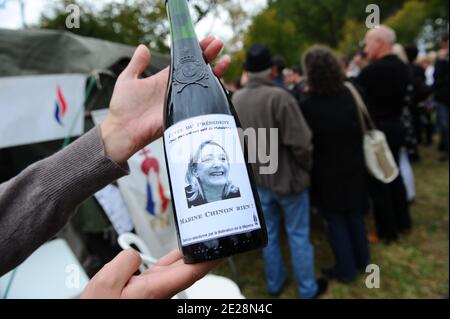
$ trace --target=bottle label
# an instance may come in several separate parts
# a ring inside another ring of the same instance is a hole
[[[176,124],[167,129],[164,134],[164,140],[172,189],[172,198],[175,206],[182,247],[222,237],[244,233],[261,228],[239,137],[236,123],[233,116],[220,114],[214,114],[191,118]]]

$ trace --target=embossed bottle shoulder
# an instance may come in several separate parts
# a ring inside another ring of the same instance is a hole
[[[205,63],[194,56],[190,55],[191,56],[185,56],[179,59],[175,64],[174,69],[173,84],[177,93],[181,93],[184,89],[190,85],[198,85],[204,88],[208,88],[209,87],[207,82],[210,77]]]

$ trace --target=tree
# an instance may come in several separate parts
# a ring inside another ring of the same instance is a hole
[[[341,53],[347,55],[356,51],[367,29],[365,23],[367,16],[366,7],[373,1],[369,0],[362,1],[358,0],[337,1],[333,0],[269,0],[268,6],[265,10],[255,17],[251,26],[245,36],[245,43],[261,41],[267,43],[275,53],[284,55],[289,64],[298,63],[301,55],[310,45],[319,44],[327,45]],[[380,0],[376,2],[380,9],[381,19],[388,17],[402,7],[405,0]]]
[[[342,55],[349,55],[362,48],[362,41],[367,30],[366,19],[369,14],[366,9],[369,4],[375,2],[371,0],[348,0],[344,1],[326,0],[268,0],[268,7],[255,17],[244,36],[244,49],[247,49],[250,43],[259,42],[265,42],[275,53],[284,55],[289,64],[298,62],[301,55],[308,47],[314,44],[321,44],[328,45]],[[376,4],[380,10],[380,21],[391,26],[397,31],[399,40],[404,43],[408,43],[420,36],[437,39],[442,32],[448,28],[448,1],[438,0],[376,0]],[[244,52],[236,52],[233,57],[238,61],[233,64],[232,73],[236,75],[244,59]]]
[[[271,50],[273,54],[277,54],[283,56],[286,60],[288,64],[298,63],[300,59],[298,53],[300,49],[300,42],[295,32],[295,27],[290,20],[279,21],[276,10],[274,9],[269,9],[263,11],[252,19],[251,25],[248,27],[248,31],[244,35],[243,44],[243,48],[237,51],[232,54],[232,63],[225,79],[230,80],[238,78],[242,72],[242,66],[245,60],[245,53],[252,44],[257,43],[262,43],[268,46]]]
[[[227,72],[224,77],[226,81],[230,82],[239,79],[242,74],[243,68],[243,64],[245,60],[245,51],[243,50],[239,50],[231,53],[232,59],[231,58],[231,63]]]
[[[424,29],[428,29],[431,33],[429,41],[434,42],[439,42],[440,35],[448,29],[448,15],[449,5],[448,1],[434,0],[409,0],[404,3],[403,7],[385,21],[385,23],[393,28],[397,34],[398,42],[403,43],[412,43],[418,40],[419,37],[425,37]]]
[[[296,28],[292,21],[286,19],[281,22],[278,18],[278,12],[274,9],[268,9],[256,16],[253,21],[244,37],[244,49],[246,50],[254,43],[263,43],[267,45],[274,54],[278,54],[283,56],[289,64],[298,63],[299,58],[298,54],[300,47],[299,37],[296,33]]]
[[[165,0],[127,0],[119,2],[109,2],[99,9],[93,9],[86,0],[61,0],[52,7],[51,14],[42,14],[38,27],[48,29],[53,29],[66,30],[80,35],[98,38],[135,46],[141,43],[149,44],[151,48],[163,53],[169,53],[168,43],[169,25],[165,8]],[[195,24],[201,20],[210,12],[217,9],[226,0],[191,0]],[[81,11],[80,22],[80,28],[74,28],[68,29],[65,23],[67,15],[65,8],[70,4],[75,4],[80,7]]]
[[[408,44],[416,42],[421,38],[430,47],[436,47],[438,44],[443,33],[448,31],[448,8],[449,4],[447,1],[435,0],[406,0],[401,7],[389,16],[382,16],[382,23],[391,27],[396,31],[397,41],[402,44]],[[342,54],[347,55],[352,53],[361,48],[362,40],[367,30],[364,24],[364,20],[351,19],[346,22],[342,30],[342,36],[338,46],[338,51]]]
[[[357,21],[365,21],[367,15],[366,10],[366,6],[374,2],[370,0],[348,0],[344,1],[326,0],[269,0],[269,9],[274,8],[277,10],[280,21],[290,20],[295,25],[296,31],[304,40],[310,43],[318,43],[325,44],[331,47],[336,48],[344,35],[343,31],[347,21],[353,19]],[[375,2],[380,8],[381,18],[389,16],[400,8],[405,0],[379,0]]]
[[[363,41],[366,31],[367,33],[367,28],[365,27],[364,22],[353,19],[349,19],[345,24],[342,29],[342,36],[337,46],[337,52],[344,56],[349,56],[359,50],[363,48]]]
[[[233,37],[229,40],[227,48],[232,51],[242,49],[241,45],[243,41],[243,37],[248,26],[251,20],[247,13],[243,10],[242,6],[241,1],[237,0],[229,0],[223,3],[221,10],[228,12],[228,18],[227,22],[231,29],[233,33]]]

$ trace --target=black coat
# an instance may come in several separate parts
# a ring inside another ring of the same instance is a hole
[[[328,97],[310,96],[304,100],[301,106],[305,118],[313,133],[313,162],[311,195],[313,204],[322,210],[330,212],[339,212],[363,208],[365,195],[365,177],[366,173],[363,150],[362,132],[357,112],[357,107],[349,90],[343,87],[338,93]]]
[[[364,68],[356,80],[357,87],[361,89],[370,114],[378,129],[385,133],[390,148],[393,153],[394,157],[398,160],[400,148],[406,145],[406,130],[401,119],[403,111],[407,104],[408,87],[412,82],[412,78],[408,66],[404,63],[395,55],[387,55]]]
[[[371,115],[376,124],[388,120],[399,120],[405,106],[406,97],[408,92],[408,87],[412,82],[411,75],[407,65],[400,60],[396,55],[387,55],[371,64],[362,70],[360,74],[356,79],[357,86],[363,90],[363,94],[368,108]]]
[[[434,86],[435,92],[435,99],[439,102],[444,104],[448,106],[449,104],[449,62],[448,57],[445,59],[438,59],[435,65],[435,72],[434,76],[435,82]]]

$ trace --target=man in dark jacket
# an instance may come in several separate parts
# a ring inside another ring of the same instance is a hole
[[[295,65],[290,69],[287,77],[287,81],[289,85],[288,87],[287,87],[290,92],[296,99],[300,106],[305,96],[306,98],[305,89],[306,85],[306,81],[303,75],[303,71],[301,66],[299,65]]]
[[[442,47],[435,65],[434,79],[435,79],[434,88],[435,98],[434,96],[437,114],[437,120],[441,133],[444,153],[440,160],[448,160],[449,152],[449,76],[449,40],[448,34],[443,38]]]
[[[273,71],[272,82],[276,85],[280,87],[285,88],[285,80],[283,72],[286,66],[286,65],[285,61],[283,57],[279,55],[272,57],[273,63]]]
[[[422,137],[424,130],[426,134],[426,144],[430,145],[432,141],[431,116],[429,111],[424,107],[423,102],[431,94],[431,87],[427,86],[426,81],[425,69],[416,63],[416,61],[418,54],[418,48],[414,43],[405,47],[406,54],[408,59],[408,66],[412,80],[412,88],[413,90],[410,103],[409,105],[418,144],[422,143]]]
[[[263,252],[268,291],[273,295],[277,295],[281,293],[287,277],[279,243],[279,229],[281,218],[281,207],[284,213],[284,219],[291,249],[292,258],[299,294],[304,298],[315,298],[324,292],[327,287],[327,282],[323,280],[316,281],[314,270],[314,257],[313,248],[309,238],[309,172],[312,162],[312,156],[311,133],[293,96],[286,90],[275,85],[271,80],[273,73],[273,63],[270,52],[266,46],[257,44],[249,49],[244,67],[248,74],[249,80],[245,87],[233,96],[233,101],[243,128],[247,130],[257,130],[258,134],[254,140],[249,138],[248,146],[250,151],[249,156],[259,147],[257,154],[267,154],[261,151],[261,146],[271,150],[270,161],[278,163],[277,169],[270,172],[265,172],[261,157],[253,165],[257,185],[267,227],[269,239],[268,245]],[[273,128],[277,129],[277,136],[273,134]],[[273,152],[274,146],[278,147],[277,151]]]
[[[372,63],[363,70],[356,80],[356,84],[361,87],[370,113],[377,127],[386,134],[387,141],[397,163],[399,163],[400,150],[405,144],[405,129],[401,120],[401,116],[405,102],[408,86],[411,80],[407,66],[392,52],[396,39],[395,31],[385,26],[379,26],[369,31],[365,38],[365,51]],[[400,176],[390,184],[384,184],[374,178],[369,178],[369,191],[373,201],[373,207],[378,236],[386,242],[396,241],[399,232],[408,232],[411,228],[411,221],[405,186]]]

